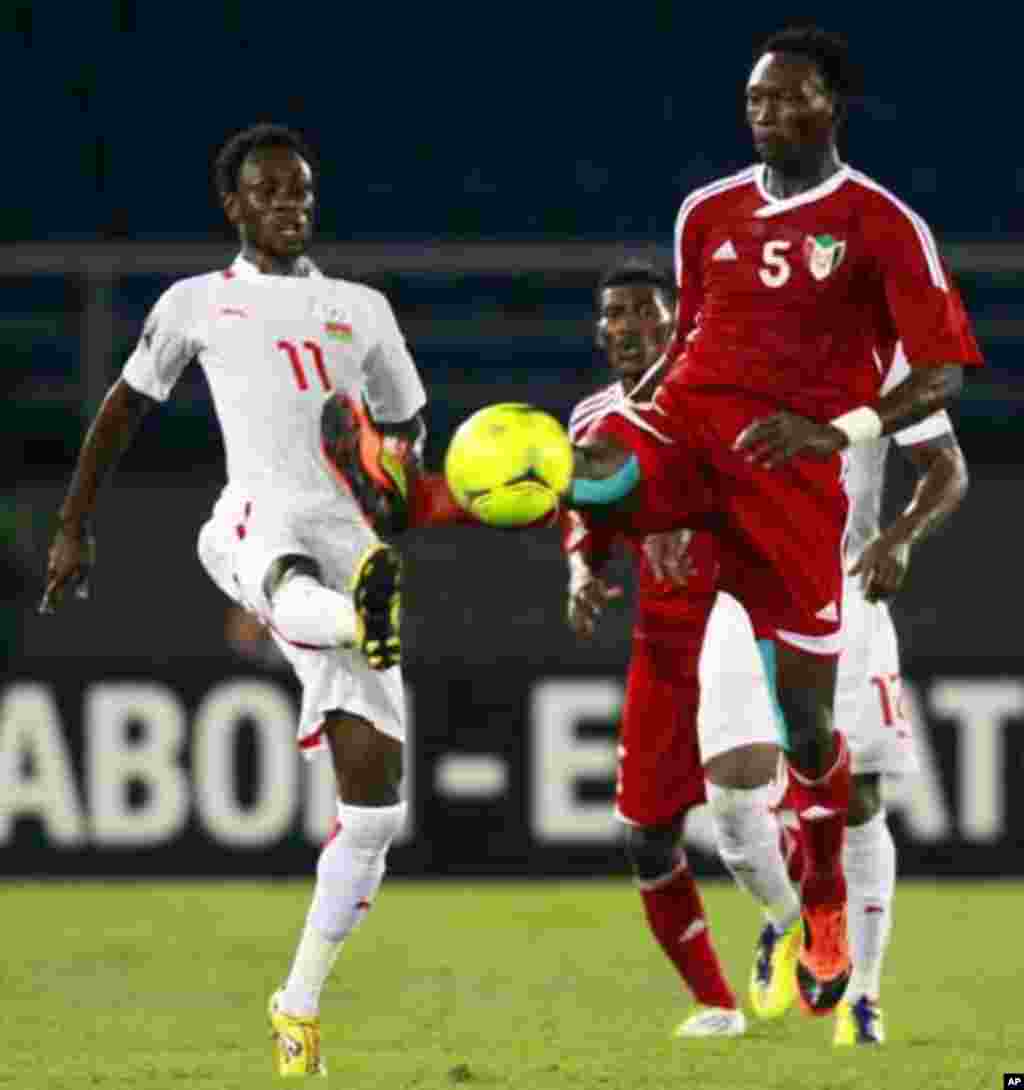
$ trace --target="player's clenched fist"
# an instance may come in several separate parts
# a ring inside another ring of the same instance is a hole
[[[57,530],[49,551],[45,591],[39,607],[39,613],[53,613],[62,603],[66,594],[70,589],[79,598],[89,598],[89,577],[95,561],[95,538],[83,528],[62,527]]]

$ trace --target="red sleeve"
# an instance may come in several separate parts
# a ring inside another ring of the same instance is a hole
[[[460,524],[478,525],[479,521],[460,507],[451,492],[442,473],[424,473],[415,475],[411,483],[409,501],[409,527],[431,527]]]
[[[868,225],[867,237],[872,240],[880,268],[886,305],[898,338],[902,341],[908,362],[913,366],[956,364],[978,367],[983,361],[957,288],[939,253],[933,236],[927,224],[907,207],[886,197],[881,198],[876,220]]]
[[[688,336],[696,324],[698,313],[703,302],[704,290],[702,279],[700,233],[691,211],[692,206],[688,197],[683,203],[677,216],[674,234],[674,262],[677,293],[676,322],[673,340],[668,351],[668,359],[675,359],[683,350]]]
[[[409,500],[408,523],[410,528],[434,527],[456,525],[483,526],[487,525],[459,506],[452,493],[443,474],[439,473],[421,473],[411,479]],[[547,528],[555,524],[558,519],[557,510],[521,527],[509,528],[518,530]]]

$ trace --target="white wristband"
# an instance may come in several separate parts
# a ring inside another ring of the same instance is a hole
[[[847,437],[850,444],[873,441],[879,438],[882,433],[882,422],[878,412],[867,406],[861,406],[830,421],[830,425],[842,431]]]

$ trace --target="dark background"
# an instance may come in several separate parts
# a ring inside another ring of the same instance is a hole
[[[1,71],[8,107],[0,225],[0,322],[5,346],[0,416],[6,643],[10,676],[42,678],[73,705],[88,661],[97,677],[153,674],[193,692],[199,676],[228,675],[245,662],[225,639],[225,602],[197,565],[194,537],[223,480],[220,446],[201,373],[193,367],[165,409],[151,415],[103,504],[95,600],[54,619],[35,616],[48,534],[85,425],[136,340],[146,309],[172,279],[230,262],[234,249],[214,198],[210,169],[217,148],[236,128],[269,119],[302,128],[321,156],[318,258],[328,271],[366,280],[388,292],[429,389],[430,460],[437,465],[452,427],[474,408],[508,398],[529,400],[562,415],[601,375],[591,338],[593,284],[605,265],[623,255],[640,254],[670,264],[674,214],[688,190],[750,161],[741,94],[757,41],[785,23],[744,4],[714,11],[673,3],[604,9],[581,5],[388,9],[377,18],[349,6],[265,9],[237,3],[160,5],[126,3],[7,5]],[[1014,83],[1019,23],[1013,15],[947,19],[892,7],[860,6],[829,25],[847,34],[866,77],[842,142],[843,157],[893,190],[929,220],[959,281],[989,366],[971,379],[955,415],[974,478],[968,500],[952,524],[918,553],[896,613],[910,679],[1019,677],[1019,478],[1024,214],[1019,193],[1024,177]],[[408,672],[437,692],[471,678],[513,678],[520,689],[545,676],[620,676],[628,653],[629,608],[614,611],[593,645],[580,648],[563,628],[564,570],[553,537],[481,531],[411,534],[406,634]],[[503,696],[497,710],[476,690],[417,730],[420,753],[523,728],[523,712]],[[464,848],[443,858],[419,846],[397,859],[406,872],[488,869],[489,848],[455,812],[445,837]],[[512,806],[501,835],[517,838],[519,870],[559,871],[556,855],[535,856]],[[7,855],[15,871],[61,870],[69,857],[30,853],[21,834]],[[1019,872],[1021,825],[1011,810],[999,844],[1008,868]],[[895,470],[889,506],[905,499],[910,478]],[[950,784],[962,774],[953,743],[942,751]],[[73,712],[64,718],[74,752],[79,725]],[[942,732],[939,720],[925,712],[921,730]],[[971,872],[970,852],[958,848],[959,870]]]

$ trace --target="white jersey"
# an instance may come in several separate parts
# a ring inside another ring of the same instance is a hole
[[[844,481],[850,505],[846,542],[847,557],[856,558],[879,533],[886,460],[892,440],[903,447],[917,444],[954,432],[951,421],[946,411],[939,411],[916,424],[887,437],[871,442],[852,444],[845,454],[846,470]],[[893,362],[881,388],[881,395],[887,394],[911,373],[901,347],[897,347]]]
[[[241,256],[228,269],[175,282],[161,297],[149,315],[140,342],[124,367],[123,379],[136,390],[164,402],[189,362],[196,358],[205,373],[223,436],[229,483],[247,496],[286,496],[297,506],[344,505],[354,521],[362,519],[352,498],[336,485],[324,465],[319,434],[323,402],[337,390],[366,401],[375,421],[392,424],[414,418],[426,401],[424,389],[386,297],[368,286],[322,276],[311,264],[307,276],[265,275]]]

